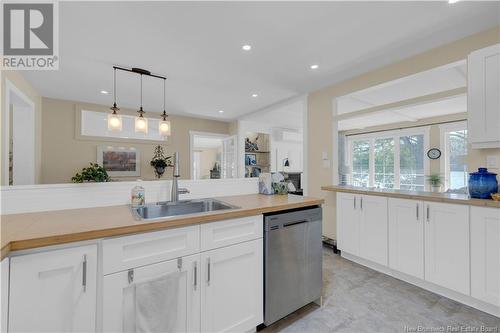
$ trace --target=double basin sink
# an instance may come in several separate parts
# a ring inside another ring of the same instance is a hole
[[[139,207],[131,207],[132,213],[137,220],[154,220],[185,215],[193,214],[216,211],[241,208],[215,199],[208,198],[207,199],[184,200],[176,202],[162,202],[149,204]]]

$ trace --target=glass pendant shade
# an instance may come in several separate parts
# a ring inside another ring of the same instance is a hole
[[[113,114],[108,114],[108,130],[111,131],[121,131],[122,129],[122,120],[121,116],[115,113],[111,113]]]
[[[170,121],[166,120],[160,120],[159,123],[159,131],[160,135],[165,136],[170,136],[171,134],[171,126]]]
[[[148,122],[146,117],[145,119],[142,115],[135,118],[135,132],[139,133],[143,133],[147,134],[148,132]]]

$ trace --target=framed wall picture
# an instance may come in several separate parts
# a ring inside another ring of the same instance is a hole
[[[97,163],[103,167],[111,177],[121,177],[140,176],[140,151],[133,147],[97,146]]]
[[[249,166],[253,166],[257,164],[257,159],[256,154],[247,154],[249,153],[245,154],[245,164]]]

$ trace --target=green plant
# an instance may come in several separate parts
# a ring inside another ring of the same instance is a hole
[[[428,176],[427,180],[431,186],[436,187],[438,187],[442,185],[443,184],[443,180],[441,175],[437,174],[433,174],[429,176]]]
[[[166,156],[168,157],[160,157],[154,158],[150,161],[150,165],[155,168],[163,168],[167,167],[172,166],[171,160],[171,156]]]
[[[111,180],[105,169],[96,163],[90,163],[90,167],[83,168],[81,172],[82,173],[78,173],[73,177],[71,179],[73,183],[94,182],[107,182],[111,181]]]

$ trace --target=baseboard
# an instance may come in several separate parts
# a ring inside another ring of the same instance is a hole
[[[406,274],[394,270],[386,266],[375,263],[370,261],[342,251],[341,256],[346,259],[367,267],[376,271],[380,272],[416,286],[466,305],[495,316],[500,317],[500,307],[490,304],[467,295],[462,294],[457,292],[432,283]]]

